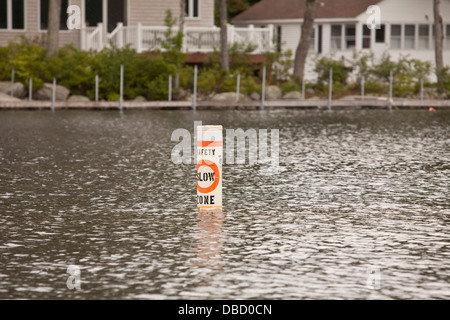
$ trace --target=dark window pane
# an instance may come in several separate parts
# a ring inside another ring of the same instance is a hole
[[[49,4],[49,0],[40,0],[40,29],[42,30],[46,30],[48,25],[48,18]]]
[[[394,36],[401,36],[401,25],[392,25],[391,28],[391,35]]]
[[[363,25],[363,35],[366,36],[371,36],[371,29],[368,28],[367,25]]]
[[[356,29],[354,25],[349,25],[347,26],[346,27],[346,36],[355,36],[356,32]]]
[[[12,0],[12,16],[13,14],[12,21],[12,28],[15,29],[23,29],[25,28],[24,23],[24,0]]]
[[[185,12],[188,17],[189,15],[189,0],[185,0]]]
[[[40,26],[41,30],[46,30],[48,27],[48,18],[49,4],[49,0],[40,0]],[[68,30],[67,27],[67,19],[68,17],[67,12],[68,4],[68,0],[63,0],[61,1],[60,22],[60,30]]]
[[[0,29],[6,29],[7,27],[7,0],[0,0]]]
[[[102,22],[103,20],[102,15],[103,17],[103,1],[101,0],[86,0],[85,14],[86,20],[86,26],[97,26],[97,24]]]
[[[68,30],[67,25],[67,21],[68,17],[67,10],[69,3],[68,5],[68,0],[62,0],[61,3],[60,22],[60,30]]]
[[[405,36],[414,36],[415,34],[415,25],[405,25]]]
[[[341,36],[341,26],[339,25],[333,25],[332,27],[331,34],[332,32],[332,36]]]
[[[419,35],[422,36],[428,36],[429,34],[429,25],[420,25],[419,28]]]
[[[198,0],[193,0],[193,17],[199,17],[198,8]]]
[[[381,25],[380,28],[381,29],[375,29],[376,31],[376,36],[375,41],[378,43],[384,43],[385,41],[385,25]]]

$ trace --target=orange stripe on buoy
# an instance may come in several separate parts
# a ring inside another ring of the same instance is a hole
[[[221,147],[222,145],[222,141],[198,141],[197,144],[198,147]]]

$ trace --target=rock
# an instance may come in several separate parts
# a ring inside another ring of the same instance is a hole
[[[52,95],[53,85],[49,83],[45,83],[43,87],[36,92],[32,97],[36,100],[52,100]],[[56,85],[56,92],[55,97],[56,101],[66,101],[70,93],[70,90],[65,87],[60,85]]]
[[[256,92],[252,92],[249,97],[250,97],[251,100],[256,101],[260,101],[261,99],[261,98],[260,94]]]
[[[14,97],[20,98],[20,99],[25,97],[26,96],[26,92],[25,88],[23,84],[19,82],[15,82],[13,87],[13,91]],[[7,81],[1,81],[0,84],[0,91],[9,95],[11,92],[11,82]]]
[[[342,97],[338,100],[348,101],[361,100],[362,98],[361,96],[353,95],[350,95]]]
[[[310,88],[306,89],[305,93],[308,95],[310,95],[314,96],[315,94],[315,93],[314,89]]]
[[[286,93],[283,97],[284,100],[301,100],[302,98],[302,94],[300,92],[296,91],[294,91]]]
[[[280,88],[276,86],[272,85],[266,87],[265,98],[267,100],[280,100],[282,97],[282,92]]]
[[[307,100],[313,100],[313,101],[317,100],[321,100],[319,97],[315,96],[312,97]]]
[[[137,102],[145,102],[148,100],[143,96],[136,96],[134,100],[132,101]]]
[[[236,93],[234,92],[222,92],[224,93],[219,93],[213,96],[212,101],[228,101],[235,102],[236,100]],[[239,101],[243,101],[248,100],[248,97],[245,95],[241,93],[239,95]]]
[[[5,92],[0,92],[0,102],[7,102],[22,101],[19,98],[13,97],[8,94],[4,93]]]
[[[69,102],[88,102],[91,100],[88,97],[80,95],[72,95],[66,100]]]
[[[184,101],[189,101],[190,99],[191,94],[190,91],[189,91],[181,88],[173,94],[173,100]]]

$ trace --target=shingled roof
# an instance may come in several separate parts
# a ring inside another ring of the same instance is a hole
[[[305,8],[305,4],[306,0],[262,0],[247,10],[236,16],[233,20],[237,22],[242,21],[267,20],[296,19],[303,19]],[[318,5],[316,13],[316,18],[320,19],[333,18],[353,18],[365,12],[370,5],[375,5],[383,0],[318,0]]]

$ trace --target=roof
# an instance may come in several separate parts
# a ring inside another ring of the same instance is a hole
[[[250,8],[236,16],[233,20],[235,22],[243,21],[264,20],[300,19],[304,18],[305,4],[306,0],[262,0]],[[365,12],[370,5],[375,5],[383,0],[318,0],[318,4],[316,14],[316,19],[339,18],[354,18]]]

